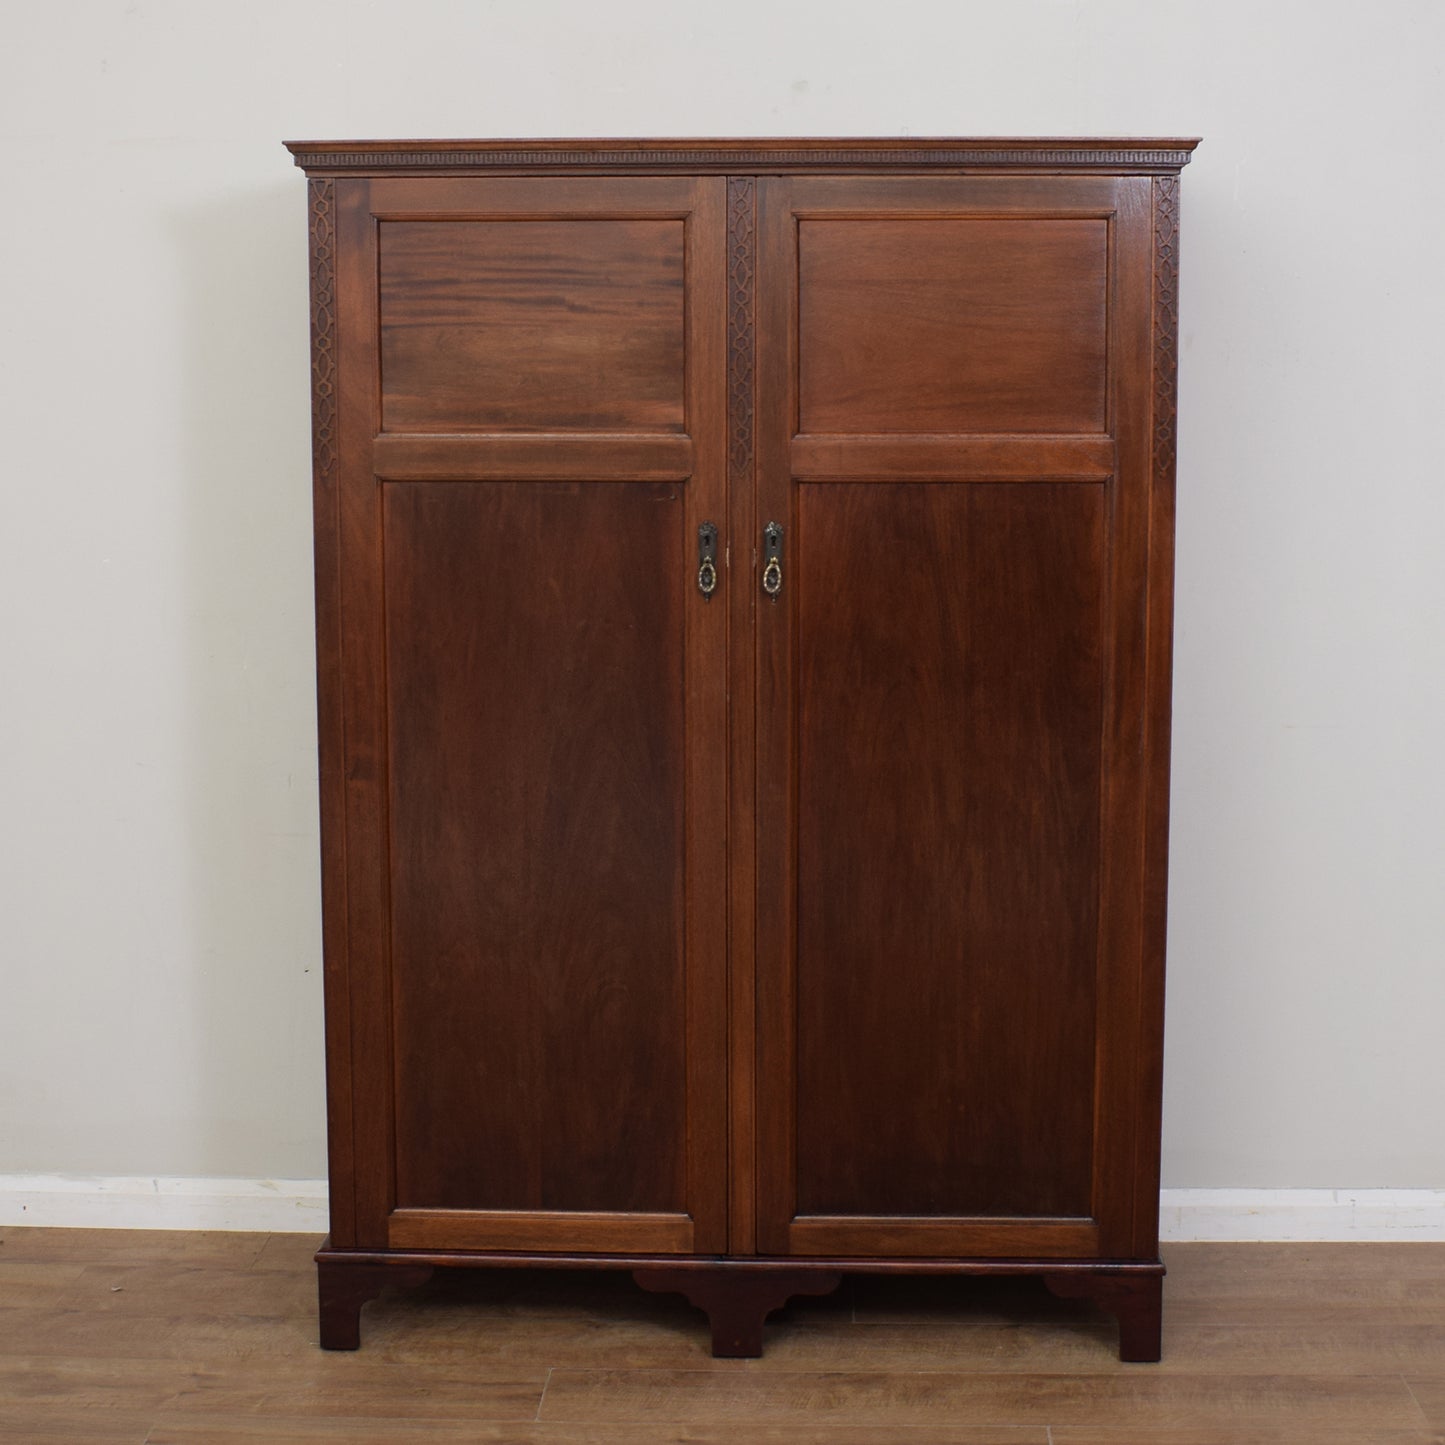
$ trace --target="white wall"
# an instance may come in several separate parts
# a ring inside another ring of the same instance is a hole
[[[0,1172],[313,1177],[324,1172],[311,622],[304,182],[279,145],[284,137],[608,134],[1203,134],[1185,179],[1177,680],[1165,1182],[1175,1186],[1445,1186],[1445,550],[1445,287],[1441,283],[1445,9],[1438,1],[1046,0],[928,3],[461,0],[75,0],[10,8],[0,63],[2,512],[0,521]]]

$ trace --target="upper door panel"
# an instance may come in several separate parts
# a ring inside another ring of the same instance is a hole
[[[1108,225],[1104,219],[900,218],[850,217],[801,219],[798,228],[799,314],[799,431],[804,433],[1102,432],[1106,427]]]
[[[683,431],[685,424],[685,225],[682,219],[518,218],[392,222],[380,226],[379,259],[382,420],[386,431]]]

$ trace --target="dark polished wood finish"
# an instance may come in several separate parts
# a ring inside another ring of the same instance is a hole
[[[388,433],[547,429],[558,426],[607,432],[684,430],[684,223],[679,220],[598,220],[399,221],[382,225],[379,253],[382,419]],[[570,398],[559,416],[558,397]]]
[[[712,1337],[712,1354],[719,1358],[756,1358],[762,1355],[763,1326],[768,1315],[781,1308],[795,1295],[827,1295],[838,1287],[842,1276],[836,1272],[794,1268],[747,1272],[720,1267],[713,1269],[686,1269],[668,1267],[633,1270],[633,1277],[640,1288],[657,1293],[680,1293],[708,1316]]]
[[[1116,139],[1051,138],[892,138],[572,139],[292,141],[286,146],[309,175],[404,175],[595,173],[646,174],[861,173],[887,170],[965,172],[1030,172],[1089,171],[1123,174],[1177,174],[1199,142],[1192,138]]]
[[[758,873],[760,1091],[759,1246],[777,1255],[931,1253],[1154,1257],[1154,1245],[1136,1251],[1133,1176],[1144,1042],[1137,1036],[1143,795],[1137,764],[1148,661],[1144,644],[1151,486],[1145,420],[1151,400],[1149,180],[1130,177],[794,177],[760,181],[760,512],[788,532],[786,590],[759,610]],[[865,430],[838,430],[878,348],[813,365],[809,349],[867,309],[827,268],[809,267],[805,236],[820,225],[858,238],[854,268],[879,267],[878,249],[911,258],[893,295],[917,344],[889,351],[886,383],[868,381]],[[1013,431],[935,431],[973,424],[949,396],[976,315],[1030,316],[1016,344],[1034,359],[1063,358],[1100,391],[1067,433],[1021,430],[1026,413],[1053,424],[1058,361],[1002,372]],[[1015,294],[1027,273],[1051,273],[1071,253],[1086,304],[1031,312]],[[961,304],[956,261],[969,244],[996,253],[979,295]],[[963,341],[926,345],[927,330],[953,314]],[[1104,289],[1098,256],[1114,258]],[[812,438],[809,411],[829,429]]]
[[[1103,486],[1083,484],[971,485],[930,482],[799,487],[792,560],[797,636],[797,1211],[799,1216],[1090,1216],[1102,665]]]
[[[799,320],[799,432],[1085,433],[1105,431],[1108,226],[1106,219],[800,217],[797,224]]]
[[[1100,1270],[1084,1272],[1045,1274],[1045,1282],[1052,1292],[1062,1298],[1087,1299],[1116,1317],[1120,1332],[1120,1359],[1125,1362],[1149,1363],[1158,1362],[1162,1354],[1162,1291],[1163,1269],[1156,1273],[1112,1273]]]
[[[726,836],[727,774],[710,761],[726,737],[726,695],[698,683],[723,671],[727,624],[721,608],[691,608],[692,574],[672,563],[688,531],[725,513],[723,182],[659,177],[604,182],[552,177],[531,182],[337,180],[335,298],[325,350],[339,379],[337,518],[323,518],[317,557],[339,551],[339,701],[322,753],[344,759],[346,811],[323,865],[347,904],[347,926],[331,940],[328,1018],[349,1021],[348,1047],[333,1052],[328,1091],[349,1101],[351,1156],[332,1177],[353,1200],[335,1235],[340,1246],[407,1247],[457,1241],[496,1248],[720,1250],[726,1247]],[[547,372],[522,418],[413,399],[423,358],[454,353],[465,370],[489,329],[517,367]],[[664,288],[676,327],[619,327],[591,242],[625,224],[665,231]],[[421,278],[417,229],[431,225],[446,262],[464,266],[461,284]],[[540,244],[543,300],[529,308],[517,287],[528,236]],[[387,318],[428,331],[429,345],[389,350]],[[647,398],[664,390],[682,401],[659,412]],[[399,227],[405,264],[385,258]],[[470,430],[384,430],[392,422]],[[628,347],[635,365],[608,366]]]
[[[1178,172],[1194,142],[1041,140],[317,142],[290,147],[310,173],[318,652],[333,1236],[318,1261],[327,1344],[352,1348],[362,1299],[419,1267],[550,1262],[636,1270],[646,1287],[681,1290],[710,1313],[718,1353],[757,1353],[764,1316],[792,1293],[827,1288],[841,1270],[1041,1274],[1117,1313],[1127,1358],[1158,1358],[1157,1186],[1167,808]],[[717,586],[698,586],[702,524],[717,528]]]
[[[360,1312],[363,1305],[379,1296],[385,1287],[416,1288],[426,1283],[433,1275],[433,1266],[423,1263],[376,1263],[318,1256],[316,1264],[319,1308],[319,1339],[322,1348],[330,1350],[357,1350],[360,1344]]]
[[[814,1258],[803,1261],[760,1258],[686,1259],[619,1253],[535,1253],[413,1249],[376,1253],[334,1250],[327,1241],[316,1256],[321,1279],[324,1348],[357,1349],[359,1308],[387,1287],[416,1288],[426,1283],[434,1269],[601,1269],[630,1272],[641,1287],[654,1292],[683,1294],[709,1317],[716,1357],[757,1358],[766,1317],[796,1295],[821,1296],[835,1291],[844,1275],[873,1276],[913,1275],[1003,1277],[1041,1274],[1050,1290],[1060,1298],[1090,1300],[1119,1321],[1121,1361],[1155,1362],[1160,1359],[1163,1264],[1159,1262],[1061,1261],[1045,1266],[1036,1261],[985,1257]]]
[[[685,1197],[685,1030],[682,968],[684,703],[682,627],[685,578],[671,562],[682,526],[682,488],[668,483],[434,482],[384,488],[395,1079],[397,1208],[681,1212]]]

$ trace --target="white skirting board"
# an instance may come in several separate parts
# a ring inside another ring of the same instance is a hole
[[[1165,1241],[1350,1242],[1445,1241],[1445,1190],[1339,1189],[1166,1189],[1161,1192],[1161,1239]]]
[[[0,1175],[0,1226],[23,1225],[47,1227],[287,1232],[324,1234],[328,1228],[326,1181],[322,1180],[42,1175]]]
[[[0,1175],[0,1226],[233,1230],[324,1234],[327,1228],[327,1196],[325,1180],[263,1180],[220,1178],[86,1177],[52,1175]],[[1165,1189],[1161,1196],[1161,1234],[1164,1241],[1445,1241],[1445,1190],[1327,1189]]]

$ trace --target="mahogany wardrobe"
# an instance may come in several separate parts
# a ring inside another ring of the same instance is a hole
[[[309,183],[320,747],[331,1233],[318,1257],[322,1345],[354,1349],[364,1301],[443,1266],[627,1269],[644,1289],[681,1292],[708,1313],[716,1354],[757,1355],[766,1314],[851,1272],[1036,1275],[1117,1315],[1124,1359],[1159,1358],[1158,1184],[1170,691],[1179,173],[1194,140],[893,140],[293,142]]]

